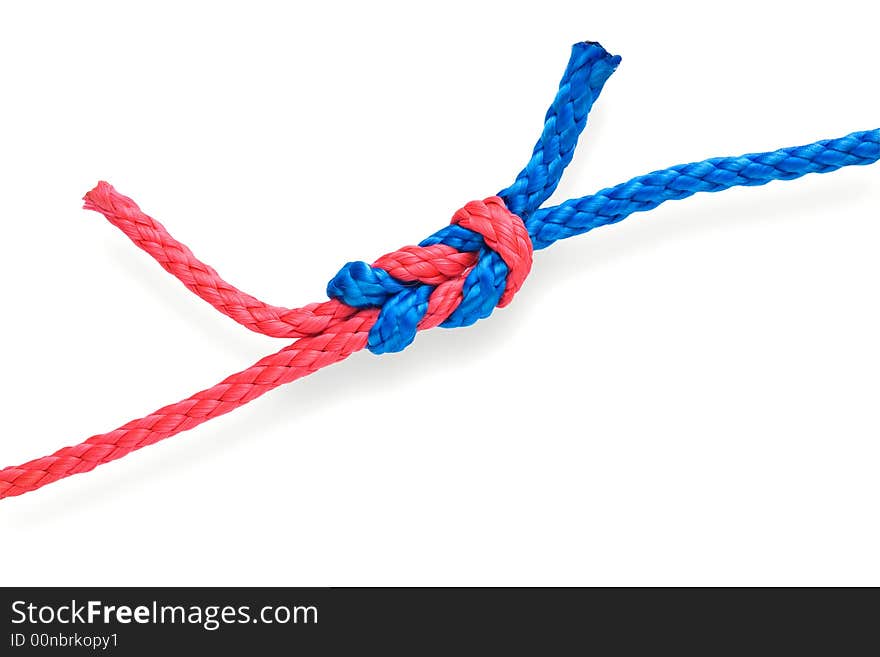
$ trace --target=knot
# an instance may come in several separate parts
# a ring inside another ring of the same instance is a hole
[[[328,296],[356,308],[379,307],[381,311],[368,336],[368,348],[375,354],[400,351],[412,342],[417,331],[439,325],[448,328],[469,325],[489,315],[494,308],[508,305],[527,277],[532,263],[532,242],[521,219],[508,210],[501,198],[493,196],[481,201],[471,201],[454,214],[449,226],[415,246],[407,246],[381,257],[371,265],[360,261],[347,263],[329,283],[327,289]],[[458,250],[465,243],[470,249]]]

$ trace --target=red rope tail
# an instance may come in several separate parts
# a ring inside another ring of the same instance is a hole
[[[252,331],[273,337],[296,338],[318,334],[334,324],[353,315],[355,310],[335,300],[293,309],[267,304],[229,284],[211,267],[196,257],[188,247],[171,236],[163,225],[143,212],[132,199],[117,192],[109,183],[102,181],[84,196],[84,208],[102,213],[108,221],[121,230],[137,246],[154,258],[163,268],[181,281],[187,288],[221,312]]]
[[[20,495],[71,475],[87,472],[102,464],[122,457],[131,452],[195,427],[208,420],[229,412],[279,386],[310,374],[321,368],[340,361],[365,347],[369,331],[378,316],[378,308],[357,311],[352,317],[337,324],[320,335],[303,338],[275,353],[263,358],[249,368],[228,377],[216,385],[179,402],[164,407],[145,417],[131,421],[113,431],[93,436],[78,445],[65,447],[51,455],[0,470],[0,499]]]

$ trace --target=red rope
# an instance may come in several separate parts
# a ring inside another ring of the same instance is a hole
[[[366,346],[369,332],[377,320],[380,308],[357,309],[333,300],[292,309],[269,305],[225,282],[214,269],[202,262],[159,223],[141,211],[131,199],[116,192],[108,183],[102,182],[86,195],[84,208],[98,211],[198,296],[245,327],[272,337],[299,338],[292,344],[207,389],[109,432],[92,436],[80,444],[63,448],[50,455],[0,470],[0,498],[20,495],[74,474],[82,473],[231,411],[273,389],[342,360]],[[400,281],[423,283],[436,286],[429,299],[427,312],[417,328],[426,330],[443,322],[461,302],[464,281],[476,262],[477,253],[458,251],[443,244],[424,247],[408,246],[381,257],[374,263]],[[531,267],[531,241],[520,219],[508,211],[500,199],[492,196],[484,201],[469,203],[455,214],[452,220],[483,235],[487,246],[500,254],[510,268],[503,306],[521,285]]]
[[[356,310],[335,300],[292,309],[267,304],[229,284],[211,267],[197,258],[188,247],[172,237],[162,224],[143,212],[133,200],[119,193],[109,184],[102,181],[84,197],[84,209],[100,212],[112,224],[121,230],[132,242],[151,256],[167,271],[176,277],[191,291],[222,313],[253,331],[277,338],[296,338],[315,335],[352,316]]]

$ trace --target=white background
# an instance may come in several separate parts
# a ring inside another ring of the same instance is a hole
[[[529,280],[512,305],[470,329],[428,331],[402,354],[377,357],[365,352],[189,432],[84,475],[0,503],[0,583],[10,585],[391,585],[880,584],[880,452],[878,316],[880,165],[674,202],[540,252]],[[511,181],[529,155],[574,41],[597,40],[624,59],[593,112],[574,161],[553,199],[558,202],[675,163],[794,145],[879,127],[879,49],[870,3],[470,3],[354,3],[8,3],[0,12],[0,211],[3,220],[0,465],[14,465],[115,427],[210,385],[284,344],[244,330],[193,296],[98,215],[80,210],[80,197],[102,178],[135,200],[230,281],[270,302],[293,306],[324,299],[324,284],[346,260],[373,258],[436,231],[466,201],[495,193]]]

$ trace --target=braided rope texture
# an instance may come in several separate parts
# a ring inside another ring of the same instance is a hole
[[[592,41],[575,44],[556,96],[545,117],[544,128],[528,162],[512,185],[486,200],[470,202],[454,214],[450,224],[415,246],[405,246],[372,262],[348,262],[327,286],[329,300],[293,309],[267,304],[231,285],[132,201],[102,181],[85,196],[85,209],[98,211],[195,294],[246,328],[271,337],[295,339],[293,343],[207,389],[115,429],[21,465],[0,469],[0,498],[20,495],[74,474],[82,473],[231,411],[273,389],[342,360],[365,347],[377,354],[402,350],[412,342],[418,329],[467,326],[509,303],[530,272],[533,251],[563,239],[691,195],[796,178],[809,173],[826,173],[847,166],[872,164],[880,158],[880,130],[856,132],[841,138],[769,152],[711,159],[667,168],[553,207],[540,207],[555,190],[586,124],[590,109],[620,60]]]

